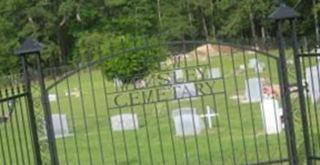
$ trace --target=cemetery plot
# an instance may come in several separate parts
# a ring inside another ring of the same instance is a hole
[[[174,110],[172,113],[173,118],[175,127],[176,135],[181,136],[195,135],[201,133],[201,132],[204,128],[204,124],[202,120],[195,109],[189,108],[180,108],[182,109]]]

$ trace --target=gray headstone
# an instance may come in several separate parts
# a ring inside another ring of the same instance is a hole
[[[197,92],[195,86],[195,84],[193,83],[185,83],[183,84],[179,84],[175,85],[173,89],[174,89],[175,98],[177,99],[181,99],[186,98],[195,97],[197,96]]]
[[[184,75],[183,70],[179,69],[175,70],[174,69],[173,76],[173,80],[176,82],[180,82],[184,80]]]
[[[57,98],[56,94],[50,94],[48,95],[49,101],[50,102],[54,102],[58,99]]]
[[[256,65],[260,62],[255,58],[253,58],[249,60],[248,67],[252,69],[256,67]]]
[[[66,114],[52,114],[51,119],[52,117],[53,128],[56,139],[57,138],[70,136]]]
[[[314,66],[312,67],[306,68],[306,78],[308,85],[308,90],[309,90],[308,94],[312,101],[313,102],[318,102],[320,99],[320,81],[319,77],[320,73],[320,65],[316,66]]]
[[[124,114],[116,115],[111,117],[112,130],[114,131],[131,130],[138,129],[139,127],[138,118],[136,114],[126,113],[128,114]]]
[[[255,70],[257,72],[262,72],[264,70],[265,66],[265,64],[257,59],[255,58],[253,58],[249,60],[249,62],[248,67]]]
[[[221,73],[220,68],[211,68],[209,71],[209,78],[215,79],[216,78],[221,78]]]
[[[188,108],[182,108],[180,109],[174,110],[172,111],[172,115],[174,122],[176,135],[179,136],[186,136],[200,134],[201,132],[204,128],[204,123],[203,121],[198,114],[197,115],[196,109]]]
[[[251,78],[245,81],[245,86],[246,90],[245,93],[245,97],[247,101],[256,102],[260,102],[262,98],[262,87],[261,80],[258,78]]]

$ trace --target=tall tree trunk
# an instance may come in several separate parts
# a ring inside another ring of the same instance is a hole
[[[265,43],[266,39],[266,34],[265,29],[262,25],[261,27],[261,35],[263,43]]]
[[[212,24],[212,36],[215,40],[216,38],[216,28],[214,24]]]
[[[67,34],[65,26],[59,26],[56,33],[59,45],[60,50],[60,54],[62,58],[63,61],[60,61],[65,64],[66,63],[68,59],[67,58],[69,51],[70,46],[69,37]]]
[[[202,22],[203,26],[204,34],[206,38],[206,40],[209,40],[209,36],[208,31],[206,20],[204,15],[202,13]]]
[[[254,17],[252,12],[250,12],[250,16],[248,17],[250,17],[251,31],[254,42],[254,46],[258,46],[256,45],[257,43],[256,44],[257,40],[257,37],[255,28]]]
[[[161,27],[162,27],[162,23],[161,12],[161,7],[160,0],[157,0],[157,6],[158,14],[158,18],[160,26]]]
[[[318,14],[316,10],[314,9],[316,8],[313,8],[314,23],[315,25],[316,38],[317,44],[320,44],[319,41],[320,43],[320,36],[319,29]],[[315,0],[312,0],[313,6],[314,7],[315,7],[316,3]]]
[[[59,44],[60,54],[60,58],[58,59],[62,59],[61,63],[66,63],[67,61],[67,55],[69,51],[69,47],[70,43],[68,41],[68,36],[66,30],[65,25],[60,26],[59,20],[57,18],[57,21],[55,23],[55,33],[57,40],[58,46]],[[52,6],[52,12],[54,13],[58,13],[59,7],[59,0],[51,0]]]

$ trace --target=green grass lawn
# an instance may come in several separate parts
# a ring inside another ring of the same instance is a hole
[[[197,80],[194,75],[187,78],[197,84],[207,82],[213,84],[215,91],[224,91],[220,93],[200,96],[194,99],[172,100],[142,104],[142,102],[133,106],[127,106],[116,108],[114,102],[115,88],[113,82],[106,80],[98,67],[83,70],[68,78],[50,90],[49,94],[56,94],[59,99],[55,102],[51,102],[51,109],[53,114],[61,113],[67,115],[69,127],[73,136],[56,139],[60,164],[194,164],[244,164],[283,159],[287,158],[286,140],[284,130],[280,134],[270,135],[265,135],[259,103],[241,103],[236,99],[230,99],[236,94],[243,95],[245,90],[245,79],[253,77],[264,77],[268,83],[279,84],[278,73],[275,60],[261,55],[256,56],[267,65],[262,73],[257,73],[252,69],[241,72],[238,65],[248,63],[249,59],[253,58],[257,55],[248,53],[244,57],[242,52],[238,52],[233,55],[227,54],[202,59],[188,58],[183,65],[188,71],[189,75],[193,75],[194,69],[202,65],[205,70],[211,67],[220,67],[225,78],[216,80]],[[206,129],[196,136],[180,137],[175,135],[174,125],[171,112],[181,107],[191,107],[196,108],[198,114],[205,114],[207,105],[215,109],[219,116],[214,119],[214,127],[209,129],[206,124]],[[137,113],[139,121],[139,129],[132,131],[116,132],[111,130],[111,126],[109,122],[110,116],[122,113]],[[146,89],[133,89],[132,85],[129,85],[127,91],[138,92],[164,87],[158,84],[154,77],[159,72],[151,74],[146,80],[151,82]],[[81,97],[66,96],[65,93],[76,88],[82,93]],[[21,106],[23,112],[17,113],[16,117],[12,119],[12,123],[19,121],[19,117],[25,116],[25,108]],[[2,135],[5,131],[19,126],[0,125],[0,131]],[[160,72],[169,74],[174,69],[172,65],[168,65]],[[21,137],[23,144],[26,140],[31,143],[30,136]],[[27,153],[31,148],[29,144],[29,148],[23,147],[22,153]],[[128,97],[123,97],[120,102],[129,103]],[[4,145],[13,147],[13,142],[3,142]],[[173,94],[169,92],[162,96],[171,98]],[[136,100],[143,100],[143,96],[137,95]],[[51,79],[47,81],[48,86],[55,81]],[[8,160],[3,160],[1,155],[0,162],[11,162]],[[316,122],[313,122],[314,131],[316,132]],[[18,156],[18,161],[22,161],[22,157]],[[311,115],[317,115],[312,110]],[[129,92],[122,92],[127,96]],[[317,120],[313,116],[312,121]],[[316,141],[315,146],[320,145]],[[16,157],[13,155],[13,163]],[[3,154],[8,156],[8,152]]]

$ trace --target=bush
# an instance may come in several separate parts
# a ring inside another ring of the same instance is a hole
[[[148,38],[147,40],[142,38],[137,38],[133,39],[127,36],[121,36],[113,38],[113,42],[109,44],[111,48],[107,49],[104,49],[103,53],[108,55],[108,60],[103,64],[102,68],[104,72],[107,79],[111,80],[117,78],[121,80],[125,83],[129,83],[131,81],[135,81],[141,79],[147,75],[154,70],[158,69],[160,61],[165,60],[168,54],[163,46],[158,44],[159,42],[154,38]]]

